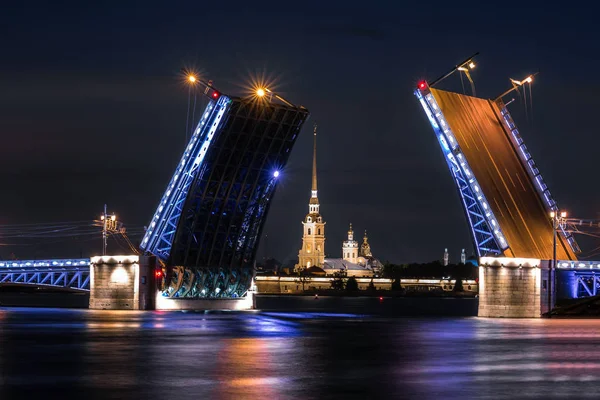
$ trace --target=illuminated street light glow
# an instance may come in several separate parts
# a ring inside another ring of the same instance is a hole
[[[194,83],[196,82],[196,77],[193,75],[189,75],[188,78],[189,82]]]
[[[468,65],[470,69],[474,69],[475,67],[475,63],[471,61]]]
[[[280,173],[277,169],[275,172],[274,170],[273,176],[276,178],[278,178],[280,174]]]
[[[265,89],[261,88],[258,88],[256,91],[256,95],[259,97],[263,97],[266,94]]]
[[[566,218],[567,214],[567,212],[563,211],[562,211],[560,215],[561,215],[561,218]]]

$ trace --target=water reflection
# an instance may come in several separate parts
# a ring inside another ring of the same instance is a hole
[[[400,318],[395,319],[343,314],[279,313],[239,313],[117,312],[78,310],[0,309],[0,399],[44,397],[97,399],[112,398],[178,399],[223,398],[228,399],[425,398],[554,398],[559,397],[596,398],[596,388],[600,380],[600,320],[501,320],[470,318],[436,319]]]

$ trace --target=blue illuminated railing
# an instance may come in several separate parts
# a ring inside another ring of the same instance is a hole
[[[84,259],[54,259],[34,260],[0,261],[0,284],[11,284],[41,286],[48,286],[69,289],[90,291],[90,258]]]
[[[46,267],[79,267],[90,266],[90,258],[81,258],[79,259],[52,259],[30,260],[10,260],[0,261],[0,270],[4,268],[23,268]]]
[[[504,235],[485,197],[460,148],[435,99],[427,87],[423,90],[418,89],[414,91],[421,104],[433,128],[451,173],[454,179],[460,194],[462,203],[468,219],[478,256],[498,254],[509,248]]]
[[[208,150],[212,140],[222,120],[231,101],[228,97],[221,95],[217,101],[211,100],[206,108],[200,121],[187,147],[150,223],[141,244],[141,248],[159,257],[162,261],[166,261],[170,254],[178,223],[181,216],[190,187],[197,175],[202,169],[202,162]]]
[[[558,212],[558,207],[542,177],[540,172],[536,166],[534,161],[525,144],[508,110],[502,101],[498,101],[497,104],[499,106],[502,117],[506,126],[511,133],[509,137],[515,148],[524,165],[535,186],[538,193],[545,202],[546,210]],[[561,225],[560,229],[563,237],[565,237],[574,253],[579,253],[580,249],[574,237]]]

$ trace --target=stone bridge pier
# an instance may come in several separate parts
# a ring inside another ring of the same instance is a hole
[[[154,274],[155,268],[155,257],[149,257],[134,255],[122,255],[118,256],[99,256],[91,258],[90,269],[90,292],[89,309],[119,310],[154,310],[157,288]]]
[[[556,293],[553,271],[549,277],[551,261],[525,258],[481,257],[479,271],[479,306],[478,317],[538,318],[553,308],[555,303]],[[549,297],[550,293],[554,294]]]

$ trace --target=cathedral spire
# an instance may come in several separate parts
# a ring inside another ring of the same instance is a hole
[[[316,160],[317,144],[317,126],[315,123],[314,128],[314,138],[313,157],[312,178],[312,192],[311,197],[316,198],[317,198],[317,164]]]

